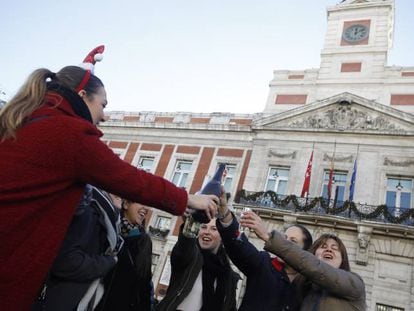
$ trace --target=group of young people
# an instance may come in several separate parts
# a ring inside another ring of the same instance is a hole
[[[318,311],[337,310],[365,310],[365,286],[361,277],[355,273],[351,272],[345,245],[338,236],[331,234],[322,234],[314,243],[310,233],[304,226],[297,224],[289,226],[284,233],[276,231],[268,233],[260,217],[252,211],[245,211],[239,219],[228,209],[224,194],[220,201],[217,218],[201,226],[198,238],[185,237],[181,232],[171,255],[172,272],[170,285],[165,298],[160,303],[159,310],[237,310],[235,299],[238,276],[232,271],[225,254],[230,258],[233,263],[246,277],[246,285],[244,294],[238,310],[242,311],[301,310]],[[258,250],[248,239],[245,234],[239,231],[240,226],[255,232],[257,236],[265,242],[264,250]],[[209,269],[212,257],[223,265],[213,270]],[[208,283],[209,278],[216,281]],[[211,297],[212,285],[214,296]]]
[[[17,93],[0,111],[0,224],[0,310],[95,310],[148,310],[152,307],[151,260],[151,241],[142,228],[148,205],[175,215],[182,215],[189,209],[205,211],[211,222],[202,225],[198,238],[187,237],[181,233],[171,255],[172,272],[171,281],[166,296],[157,306],[157,310],[236,310],[236,288],[239,277],[231,268],[227,255],[242,273],[247,276],[247,284],[240,310],[365,310],[365,290],[363,280],[350,270],[345,246],[336,235],[323,235],[313,243],[307,228],[297,225],[288,228],[284,234],[275,231],[270,235],[264,231],[259,216],[249,211],[239,220],[241,225],[250,228],[266,242],[264,251],[258,251],[238,229],[238,220],[228,209],[224,197],[218,198],[213,195],[193,195],[162,178],[138,169],[120,159],[100,138],[103,134],[95,127],[104,117],[103,109],[108,105],[103,82],[88,70],[75,66],[68,66],[55,73],[47,69],[39,69],[33,72]]]

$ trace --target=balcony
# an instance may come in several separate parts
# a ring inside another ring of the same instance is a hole
[[[410,209],[394,207],[390,208],[385,205],[380,205],[376,206],[346,201],[340,201],[328,200],[321,197],[309,198],[303,198],[292,195],[277,195],[274,191],[258,192],[254,192],[242,190],[236,194],[235,202],[240,204],[249,205],[255,207],[286,210],[288,211],[319,215],[332,215],[360,221],[364,220],[384,223],[399,224],[409,226],[414,226],[414,209]]]
[[[148,227],[148,231],[150,236],[156,238],[163,240],[165,240],[168,235],[170,231],[169,229],[165,228],[160,228],[149,226]]]

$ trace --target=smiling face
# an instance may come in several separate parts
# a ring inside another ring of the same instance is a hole
[[[202,249],[206,250],[210,250],[212,253],[216,254],[221,244],[221,238],[216,226],[216,220],[214,217],[210,222],[205,224],[201,224],[198,236],[198,241],[201,248]]]
[[[96,126],[100,121],[105,121],[104,108],[106,107],[107,103],[107,99],[106,92],[104,87],[100,87],[98,88],[97,88],[96,92],[92,94],[87,94],[85,90],[80,90],[79,95],[84,101],[88,107],[92,117],[93,122]]]
[[[338,242],[331,238],[329,238],[324,242],[317,248],[315,252],[315,256],[322,261],[336,268],[340,267],[342,263],[342,256]]]
[[[142,225],[145,218],[148,213],[149,209],[148,207],[138,203],[129,202],[125,202],[123,206],[124,212],[124,216],[128,221],[130,223],[133,225]]]

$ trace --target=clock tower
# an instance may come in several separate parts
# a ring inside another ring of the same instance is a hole
[[[397,109],[407,112],[414,113],[414,67],[391,66],[387,65],[388,52],[392,46],[394,26],[394,10],[395,0],[346,0],[327,8],[327,28],[323,49],[322,47],[320,68],[299,70],[275,70],[273,79],[270,83],[269,96],[263,113],[270,114],[282,112],[344,93],[350,93],[381,105],[392,106]]]
[[[347,0],[340,3],[327,9],[327,16],[328,22],[324,45],[321,55],[321,64],[319,72],[319,79],[328,81],[339,79],[344,80],[355,79],[353,72],[359,72],[358,77],[363,79],[367,83],[371,83],[383,77],[384,66],[387,64],[387,58],[388,52],[392,45],[393,30],[394,22],[394,0]]]

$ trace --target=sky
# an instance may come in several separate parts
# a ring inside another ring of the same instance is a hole
[[[105,84],[109,103],[107,111],[211,112],[254,113],[263,111],[267,99],[269,82],[273,77],[273,70],[318,68],[327,24],[326,7],[336,5],[340,0],[151,0],[84,1],[42,0],[37,1],[17,0],[10,1],[0,0],[2,7],[0,21],[1,36],[0,43],[0,91],[7,93],[0,95],[6,99],[11,97],[34,69],[45,67],[55,71],[67,65],[78,65],[90,50],[103,43],[106,47],[103,61],[96,65],[95,73]],[[394,44],[389,56],[388,65],[414,66],[414,41],[412,36],[414,0],[396,0]]]

